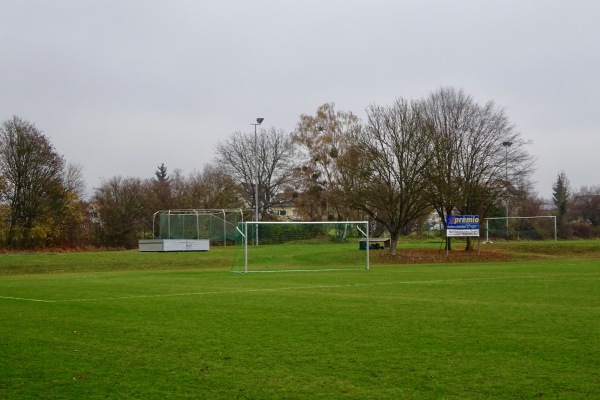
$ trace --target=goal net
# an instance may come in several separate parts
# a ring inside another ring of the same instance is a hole
[[[369,246],[364,245],[368,240],[368,221],[328,222],[252,222],[238,223],[237,228],[237,238],[232,272],[300,271],[334,270],[351,269],[369,269]]]
[[[215,209],[175,209],[173,210],[163,210],[155,212],[153,216],[153,239],[206,239],[210,240],[210,244],[214,246],[234,244],[236,239],[236,227],[239,222],[243,220],[242,210]]]
[[[495,240],[557,240],[556,216],[531,216],[529,217],[505,217],[485,218],[485,233],[486,237],[485,242],[491,242]]]

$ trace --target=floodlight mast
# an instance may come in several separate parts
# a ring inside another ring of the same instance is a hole
[[[260,117],[256,119],[256,123],[253,123],[254,127],[254,143],[255,165],[255,222],[259,222],[259,197],[258,193],[259,189],[259,171],[258,164],[259,158],[257,148],[257,126],[261,125],[264,120],[265,119]],[[258,224],[254,224],[256,225],[255,238],[255,244],[257,247],[259,243],[258,234]]]

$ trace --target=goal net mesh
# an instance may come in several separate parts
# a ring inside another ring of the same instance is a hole
[[[485,219],[484,233],[488,241],[501,240],[555,240],[556,236],[556,232],[555,217],[549,216],[533,216],[529,217],[489,218]]]
[[[234,259],[232,272],[285,271],[305,271],[351,269],[368,269],[369,251],[360,243],[368,238],[368,223],[364,221],[352,222],[246,222],[237,224],[237,234]]]
[[[243,218],[240,210],[199,210],[191,209],[187,210],[181,209],[179,210],[166,210],[155,213],[153,224],[153,239],[206,239],[210,240],[211,245],[226,245],[235,243],[237,233],[236,226]]]

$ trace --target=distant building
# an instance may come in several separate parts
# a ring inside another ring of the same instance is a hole
[[[547,214],[552,214],[557,208],[553,201],[544,200],[543,201],[540,206],[540,211],[541,211]]]

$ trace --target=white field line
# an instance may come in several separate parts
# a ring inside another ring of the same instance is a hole
[[[18,300],[27,301],[36,302],[53,303],[58,301],[56,300],[48,300],[36,299],[26,298],[16,297],[4,296],[0,296],[0,299]]]
[[[165,298],[170,297],[193,296],[250,293],[300,290],[321,289],[378,286],[405,285],[416,285],[420,284],[424,285],[479,282],[508,280],[521,279],[528,279],[549,278],[549,275],[523,275],[525,276],[505,277],[495,277],[464,279],[459,279],[415,281],[380,282],[372,283],[322,285],[289,287],[248,289],[224,291],[194,292],[166,294],[146,295],[133,295],[113,297],[86,298],[76,299],[64,299],[50,300],[4,296],[0,296],[0,299],[50,303],[86,302],[91,301],[102,301],[153,298]],[[599,276],[600,273],[591,273],[587,274],[565,275],[554,275],[551,280],[556,280],[556,278],[580,277],[585,276]]]

